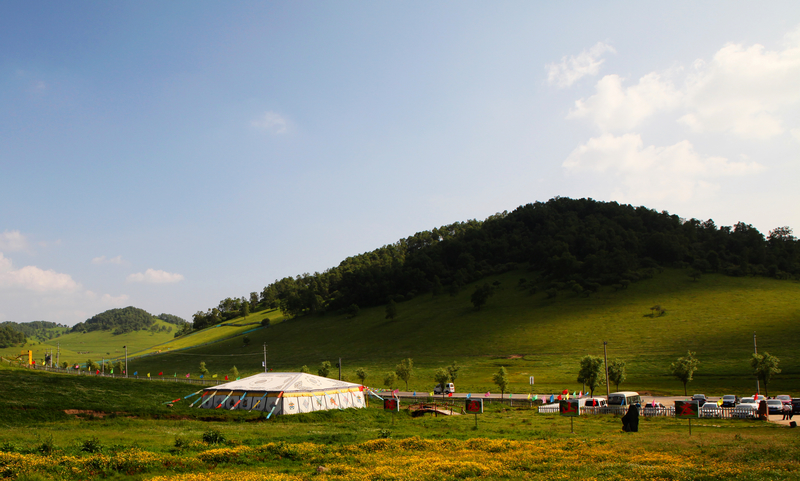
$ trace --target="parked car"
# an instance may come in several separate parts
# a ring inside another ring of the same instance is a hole
[[[734,407],[740,403],[740,398],[736,395],[724,395],[722,398],[722,402],[721,407]]]
[[[694,394],[692,397],[692,401],[697,401],[699,405],[699,407],[702,407],[707,401],[708,400],[705,394]]]
[[[584,406],[587,407],[604,407],[608,404],[604,398],[587,398],[584,402]]]
[[[782,403],[787,404],[791,404],[792,400],[791,396],[787,395],[779,395],[775,398],[782,401]]]
[[[758,408],[758,404],[753,397],[747,397],[741,399],[740,403],[736,406],[732,412],[732,417],[742,419],[752,419],[756,417]]]
[[[649,416],[664,415],[666,411],[666,407],[662,404],[657,402],[651,402],[642,405],[642,415]]]
[[[700,417],[709,417],[718,418],[722,417],[722,410],[719,406],[714,403],[705,403],[700,409]]]
[[[800,398],[793,398],[792,401],[793,414],[800,414]]]
[[[783,408],[783,402],[778,399],[768,399],[767,404],[769,414],[782,414]]]

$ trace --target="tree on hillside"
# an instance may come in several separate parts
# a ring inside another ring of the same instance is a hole
[[[303,373],[310,374],[310,370],[308,366],[307,365],[303,365],[300,369],[300,371],[298,372]]]
[[[603,359],[597,356],[586,355],[580,360],[580,368],[577,381],[585,384],[590,391],[592,396],[595,389],[602,383]]]
[[[346,313],[347,317],[349,318],[353,318],[357,316],[360,311],[360,309],[358,305],[354,303],[347,308]]]
[[[386,306],[385,313],[385,319],[389,319],[392,320],[396,318],[397,314],[397,305],[393,299],[390,299]]]
[[[331,363],[328,361],[323,361],[320,365],[319,369],[318,370],[318,375],[322,377],[328,377],[331,367]]]
[[[367,371],[363,368],[358,368],[355,373],[361,384],[364,385],[365,381],[368,376]]]
[[[396,373],[394,372],[388,372],[384,377],[384,385],[390,389],[394,388],[398,378]]]
[[[509,380],[508,376],[507,371],[504,366],[501,366],[499,371],[493,375],[493,381],[501,390],[501,396],[504,395],[505,390],[509,387]]]
[[[625,361],[615,359],[610,361],[608,367],[608,374],[609,382],[616,384],[616,391],[619,391],[619,385],[626,380],[626,365]]]
[[[206,363],[202,361],[201,361],[199,366],[199,370],[200,374],[204,376],[204,377],[209,375],[209,371],[206,366]]]
[[[450,366],[446,368],[447,370],[450,382],[454,383],[455,385],[455,382],[458,376],[458,372],[460,368],[457,364],[456,361],[453,361]]]
[[[239,372],[236,366],[235,365],[230,369],[231,378],[234,379],[234,380],[239,378]]]
[[[485,305],[488,300],[493,294],[494,292],[491,286],[487,283],[479,287],[476,286],[475,290],[471,296],[471,301],[473,305],[476,310],[480,310],[483,305]]]
[[[679,358],[676,362],[670,365],[670,373],[684,384],[684,395],[687,395],[687,383],[692,381],[694,372],[698,369],[699,360],[694,357],[695,353],[687,350],[687,356]]]
[[[444,387],[448,382],[450,377],[448,371],[444,368],[438,368],[434,374],[434,380],[436,386],[441,386],[441,391],[444,395]]]
[[[772,376],[781,372],[782,371],[778,367],[780,361],[777,357],[770,355],[767,351],[762,354],[753,354],[750,362],[755,374],[759,380],[763,382],[766,396],[768,396],[768,391],[767,387]]]
[[[406,390],[408,390],[408,383],[413,373],[413,360],[410,358],[408,358],[403,360],[396,366],[395,371],[399,379],[405,382]]]

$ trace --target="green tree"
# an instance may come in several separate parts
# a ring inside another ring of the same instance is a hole
[[[781,372],[782,371],[778,367],[780,361],[777,357],[770,355],[767,351],[762,354],[753,354],[750,362],[755,374],[759,380],[763,382],[766,396],[768,396],[768,391],[767,386],[772,376]]]
[[[455,384],[455,382],[458,376],[458,372],[460,368],[457,364],[456,361],[453,361],[450,366],[449,366],[445,369],[447,370],[450,382],[451,382]]]
[[[390,299],[386,306],[385,313],[385,318],[388,319],[392,320],[396,318],[397,316],[397,306],[394,300]]]
[[[231,378],[235,380],[235,379],[239,378],[239,372],[236,366],[234,365],[230,370]]]
[[[243,318],[246,319],[246,318],[250,313],[250,306],[249,302],[243,302],[242,305],[242,310],[241,310]]]
[[[434,380],[437,386],[441,386],[441,391],[444,395],[444,388],[448,381],[450,377],[448,371],[444,368],[438,368],[434,374]]]
[[[610,360],[608,367],[608,374],[609,382],[616,384],[616,391],[619,391],[619,385],[626,380],[626,365],[625,361],[619,360]]]
[[[99,364],[96,362],[90,359],[88,360],[87,361],[87,370],[91,371],[95,371],[99,369]]]
[[[494,292],[491,286],[487,283],[479,287],[476,286],[475,290],[471,296],[471,301],[476,310],[480,310],[483,305],[485,305],[488,300],[493,294]]]
[[[384,377],[384,385],[389,388],[391,389],[394,387],[396,383],[398,378],[396,373],[394,372],[388,372]]]
[[[201,360],[199,367],[199,373],[205,377],[209,375],[209,371],[206,366],[206,363],[202,361]]]
[[[310,374],[310,370],[308,366],[307,365],[303,365],[300,369],[300,372],[303,373]]]
[[[413,374],[413,361],[410,357],[401,361],[395,368],[395,372],[400,380],[404,381],[406,386],[406,390],[408,390],[408,383]]]
[[[695,353],[687,350],[687,356],[679,358],[676,362],[670,365],[670,370],[671,374],[682,382],[684,386],[684,395],[687,395],[687,383],[692,381],[694,372],[698,369],[699,360],[694,357]]]
[[[493,375],[493,381],[501,390],[501,396],[504,395],[505,390],[509,387],[509,380],[508,376],[507,371],[503,365],[500,369],[496,374]]]
[[[597,356],[586,355],[580,360],[580,368],[577,381],[585,384],[590,391],[592,396],[595,389],[602,383],[603,359]]]
[[[322,377],[328,377],[331,367],[331,363],[328,361],[323,361],[320,365],[319,369],[318,370],[318,375]]]
[[[353,318],[357,316],[360,311],[360,309],[358,305],[354,303],[347,308],[346,313],[348,318]]]
[[[364,385],[365,381],[368,376],[367,371],[363,368],[358,368],[355,373],[361,384]]]
[[[249,336],[244,336],[242,340],[243,341],[243,345],[246,347],[250,344],[251,340]]]

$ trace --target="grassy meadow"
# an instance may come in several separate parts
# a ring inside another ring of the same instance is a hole
[[[519,280],[532,274],[519,271],[489,278],[483,282],[499,282],[494,294],[479,312],[469,302],[474,286],[468,286],[457,295],[421,296],[398,304],[398,318],[387,321],[383,307],[364,309],[354,318],[337,315],[308,316],[279,322],[280,311],[260,312],[248,316],[248,324],[269,315],[277,324],[249,333],[249,346],[238,336],[200,347],[135,360],[130,368],[143,372],[159,371],[197,374],[199,363],[204,361],[212,373],[226,374],[235,365],[243,375],[261,371],[264,344],[268,345],[268,366],[275,370],[295,371],[307,364],[314,374],[322,360],[335,364],[341,356],[344,377],[355,380],[354,370],[362,366],[368,373],[367,384],[382,388],[384,375],[402,359],[413,357],[416,368],[408,389],[430,392],[434,371],[455,361],[462,367],[456,384],[459,391],[497,391],[491,380],[501,365],[507,367],[514,392],[548,393],[561,389],[582,390],[576,381],[579,359],[586,354],[603,356],[603,340],[608,342],[608,358],[627,361],[628,380],[619,388],[662,395],[683,393],[683,386],[667,373],[670,364],[691,349],[702,362],[688,390],[710,394],[748,394],[755,390],[755,380],[750,374],[749,359],[753,349],[753,331],[757,332],[759,352],[768,352],[780,358],[782,371],[769,386],[770,393],[785,392],[800,396],[800,352],[795,348],[800,340],[800,283],[766,278],[741,278],[707,274],[695,282],[682,270],[666,270],[653,278],[631,284],[627,290],[603,289],[587,298],[562,290],[554,300],[518,287]],[[209,329],[165,345],[184,346],[195,340],[206,342],[227,337],[245,327],[225,326]],[[652,318],[650,307],[657,304],[667,310],[665,316]],[[529,386],[529,376],[535,376],[535,386]]]
[[[668,418],[640,418],[640,433],[623,433],[618,415],[583,416],[574,420],[574,434],[568,418],[537,413],[535,409],[488,404],[485,414],[412,418],[405,410],[393,416],[374,405],[369,409],[320,412],[266,419],[264,414],[188,408],[185,400],[170,408],[162,402],[192,393],[189,385],[44,373],[2,365],[0,369],[0,389],[6,394],[0,402],[0,476],[13,479],[30,480],[104,478],[108,479],[211,480],[491,479],[603,479],[696,480],[700,479],[795,480],[800,472],[800,445],[796,430],[756,421],[726,420],[697,420],[689,437],[687,421]]]

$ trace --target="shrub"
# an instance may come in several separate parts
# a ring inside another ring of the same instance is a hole
[[[99,453],[102,449],[102,445],[99,439],[95,436],[92,437],[81,442],[80,450],[84,452],[93,453]]]
[[[222,433],[218,431],[213,429],[208,429],[210,430],[205,431],[202,436],[202,440],[207,444],[221,444],[225,442],[225,437]]]

